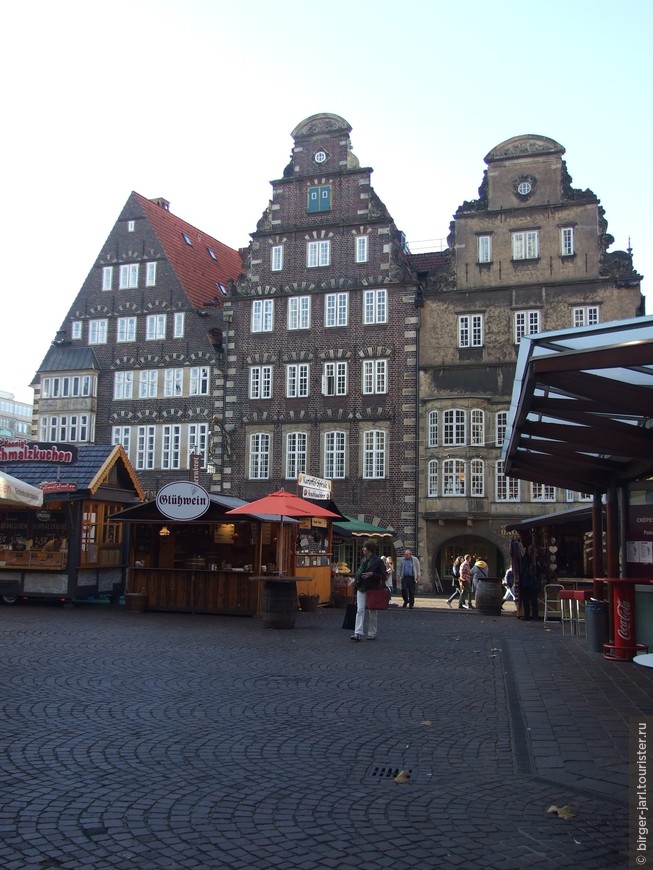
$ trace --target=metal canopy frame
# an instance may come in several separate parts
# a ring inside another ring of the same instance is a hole
[[[526,336],[521,339],[511,407],[503,453],[506,475],[596,495],[607,492],[611,486],[620,486],[653,474],[653,317],[643,317],[577,329]]]

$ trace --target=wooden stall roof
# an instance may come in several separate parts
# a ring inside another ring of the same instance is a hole
[[[586,525],[588,530],[591,528],[592,520],[592,505],[585,507],[580,507],[565,511],[561,511],[538,516],[531,517],[525,520],[506,525],[506,531],[517,531],[522,533],[533,528],[571,524],[581,524]]]
[[[167,524],[174,522],[160,512],[155,499],[147,502],[128,508],[112,515],[112,520],[118,520],[128,522],[151,523],[162,523]],[[207,512],[196,520],[197,523],[222,521],[233,522],[236,517],[230,516],[225,516],[226,512],[234,508],[249,504],[245,500],[235,497],[209,492],[209,498],[211,503]],[[281,517],[277,515],[259,514],[254,513],[246,515],[262,522],[279,522]],[[286,517],[285,522],[296,522]]]
[[[0,463],[2,470],[34,486],[44,488],[44,503],[75,500],[92,497],[101,498],[107,501],[128,502],[143,501],[144,494],[136,473],[121,445],[77,445],[77,461],[71,464],[37,461],[9,461]],[[50,492],[43,486],[48,483],[75,489]]]
[[[503,453],[506,475],[585,493],[600,494],[608,491],[611,484],[621,485],[653,475],[653,317],[644,317],[576,329],[538,334],[521,338],[511,406]]]

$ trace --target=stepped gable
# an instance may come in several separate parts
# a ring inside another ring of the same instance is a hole
[[[158,238],[168,260],[184,289],[189,300],[195,308],[203,308],[209,303],[221,305],[223,293],[219,285],[226,289],[228,281],[235,281],[242,272],[243,267],[240,253],[168,211],[168,203],[164,200],[149,200],[135,192],[131,195],[137,200]],[[215,253],[215,260],[209,252],[209,248]],[[185,240],[184,235],[190,239],[191,245]]]

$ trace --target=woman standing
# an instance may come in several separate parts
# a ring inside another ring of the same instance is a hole
[[[367,625],[367,640],[375,640],[377,632],[377,610],[367,610],[366,603],[366,593],[368,589],[381,587],[385,585],[386,571],[386,566],[377,553],[377,544],[372,540],[367,540],[362,547],[362,559],[355,573],[354,584],[356,591],[356,598],[357,608],[354,633],[351,637],[352,641],[359,642],[363,640],[365,636],[364,626],[366,612],[368,616]]]
[[[393,560],[391,556],[385,557],[386,573],[386,586],[392,594],[395,592],[394,575],[394,567]]]

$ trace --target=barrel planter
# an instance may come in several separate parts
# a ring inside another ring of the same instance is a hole
[[[295,623],[297,611],[297,594],[296,581],[279,579],[275,580],[270,579],[265,581],[263,593],[263,628],[280,629],[291,629],[295,627]]]
[[[125,596],[126,611],[133,613],[143,613],[146,609],[148,597],[145,593],[127,593]]]
[[[486,578],[478,580],[475,602],[476,609],[479,613],[487,615],[501,615],[503,592],[502,584],[500,578]]]
[[[299,594],[299,605],[302,612],[310,612],[312,613],[317,612],[319,603],[319,595],[315,594]]]

